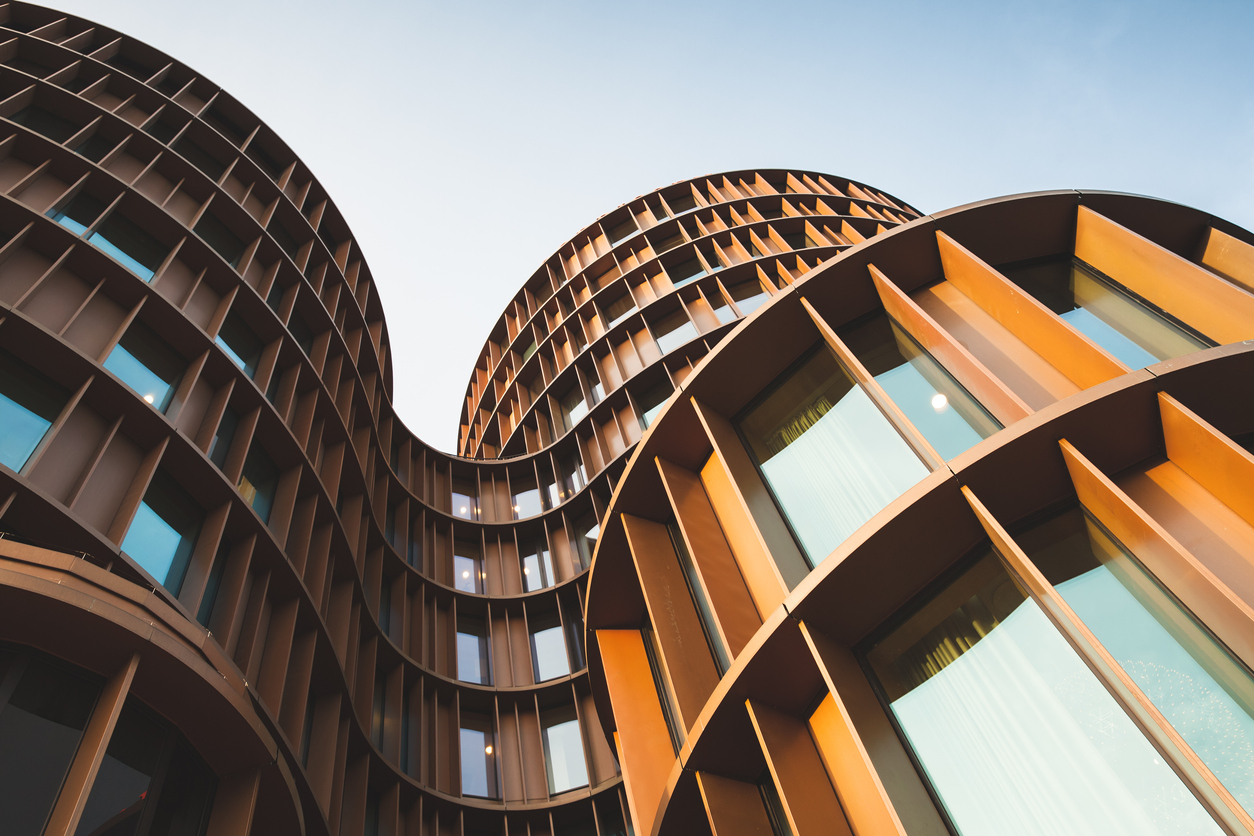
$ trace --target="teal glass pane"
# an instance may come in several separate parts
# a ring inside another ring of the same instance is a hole
[[[1185,355],[1206,347],[1207,343],[1186,331],[1077,259],[1062,258],[1001,267],[1001,272],[1027,292],[1129,368],[1135,370],[1157,362]]]
[[[1075,836],[1221,834],[1221,829],[1033,600],[1026,598],[991,551],[873,646],[865,655],[901,731],[958,833],[964,836]]]
[[[183,543],[183,535],[166,521],[145,502],[141,503],[120,549],[131,557],[156,580],[164,585],[174,561]]]
[[[168,405],[174,390],[173,381],[167,381],[151,370],[119,343],[113,350],[105,361],[104,366],[155,408],[163,412]]]
[[[1077,508],[1043,523],[1017,539],[1060,594],[1214,774],[1247,810],[1254,810],[1254,685],[1248,672],[1097,523]]]
[[[903,413],[943,458],[948,461],[995,432],[1002,427],[956,380],[902,329],[886,315],[880,314],[841,331],[840,336]]]
[[[836,360],[825,345],[780,380],[771,391],[741,418],[739,427],[777,501],[813,566],[823,560],[845,539],[893,500],[928,474],[927,468],[890,422]]]
[[[43,438],[52,422],[35,414],[0,392],[0,425],[3,429],[0,433],[0,463],[15,471],[20,471]]]
[[[561,626],[558,625],[532,633],[532,644],[536,681],[540,682],[570,674],[569,661]]]
[[[159,242],[140,226],[115,211],[107,217],[87,241],[120,263],[145,281],[150,281],[170,250]]]
[[[148,267],[113,243],[97,231],[88,240],[92,245],[117,261],[133,273],[146,281],[150,281],[155,275],[155,269]]]

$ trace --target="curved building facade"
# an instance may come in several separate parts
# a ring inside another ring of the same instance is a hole
[[[625,204],[575,236],[524,285],[491,334],[469,384],[456,457],[430,448],[401,425],[391,405],[393,367],[382,303],[362,252],[327,192],[280,138],[230,95],[180,62],[107,27],[30,4],[0,5],[0,740],[0,807],[6,834],[457,836],[614,836],[631,832],[630,807],[585,658],[587,568],[618,478],[648,425],[707,353],[759,305],[785,295],[824,261],[918,216],[917,210],[864,184],[804,171],[738,171],[675,184]]]
[[[1140,196],[1062,190],[998,199],[922,217],[840,252],[766,304],[709,353],[655,417],[623,473],[607,511],[588,583],[586,615],[591,685],[600,721],[615,744],[637,834],[1248,834],[1254,829],[1254,298],[1254,235],[1203,212]]]

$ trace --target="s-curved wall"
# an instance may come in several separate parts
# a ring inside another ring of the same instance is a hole
[[[46,771],[28,770],[13,793],[26,818],[8,820],[24,834],[98,832],[117,824],[139,834],[624,834],[630,825],[615,752],[602,734],[583,653],[586,570],[611,491],[647,424],[699,361],[742,319],[830,257],[919,213],[866,185],[807,171],[737,171],[675,184],[625,204],[575,236],[526,283],[491,334],[469,387],[456,457],[432,449],[407,431],[391,409],[393,367],[382,304],[362,252],[328,194],[280,138],[224,90],[158,50],[92,22],[26,3],[0,5],[0,605],[0,764],[19,764],[13,729],[35,716],[72,742]],[[161,730],[145,784],[114,781],[134,763],[138,727]],[[61,677],[74,682],[84,709],[73,720],[36,686]]]

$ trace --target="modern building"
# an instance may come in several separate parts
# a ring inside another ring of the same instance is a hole
[[[603,728],[621,728],[584,660],[588,570],[601,524],[634,450],[704,357],[757,308],[772,308],[825,262],[920,216],[913,208],[866,185],[811,171],[732,171],[672,185],[626,203],[574,236],[526,282],[490,335],[468,387],[457,452],[445,455],[411,436],[390,401],[394,369],[382,303],[363,254],[328,193],[281,139],[224,90],[160,51],[92,22],[21,2],[0,5],[0,801],[4,836],[236,836],[617,836],[634,831],[618,753]]]
[[[992,200],[916,219],[844,250],[779,293],[710,352],[656,414],[620,477],[605,515],[586,593],[587,656],[597,716],[615,742],[632,820],[638,834],[857,834],[1248,834],[1254,831],[1254,245],[1254,235],[1200,211],[1149,198],[1100,192],[1057,191]]]

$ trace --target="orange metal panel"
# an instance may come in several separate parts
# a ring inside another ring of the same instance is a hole
[[[1254,290],[1254,247],[1215,228],[1210,228],[1203,242],[1198,259],[1202,264],[1248,290]]]
[[[760,792],[757,786],[706,772],[697,772],[697,782],[713,836],[774,836],[774,832],[765,810]]]
[[[1077,217],[1075,255],[1136,293],[1221,344],[1225,344],[1254,338],[1254,296],[1185,259],[1084,206],[1079,206]]]
[[[1254,524],[1254,457],[1168,394],[1160,392],[1158,396],[1162,420],[1167,457],[1248,522]]]

